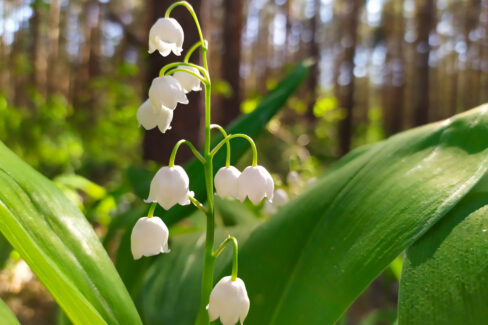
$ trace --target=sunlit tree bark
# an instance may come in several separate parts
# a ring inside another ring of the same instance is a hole
[[[417,31],[417,37],[414,45],[415,47],[415,60],[414,85],[415,89],[414,106],[414,115],[413,124],[416,126],[428,123],[429,119],[430,102],[429,99],[430,92],[429,65],[429,59],[431,47],[429,43],[429,37],[434,26],[435,13],[434,8],[434,0],[416,0],[416,9],[415,20]]]
[[[339,123],[339,153],[341,156],[349,152],[351,145],[351,141],[353,130],[354,87],[354,60],[358,35],[357,34],[360,7],[363,5],[363,1],[353,0],[343,0],[341,8],[338,17],[341,24],[341,36],[342,54],[339,63],[339,70],[336,79],[336,95],[339,101],[339,106],[344,110],[345,116]]]
[[[243,22],[243,10],[244,0],[233,0],[231,1],[224,1],[224,18],[223,33],[222,74],[223,79],[228,83],[232,90],[231,94],[223,98],[221,102],[221,124],[226,125],[237,117],[240,112],[240,105],[242,100],[240,71],[241,63],[241,37]]]
[[[403,0],[390,0],[384,5],[382,20],[382,34],[386,49],[386,58],[383,77],[384,76],[382,91],[382,97],[385,126],[386,131],[388,135],[394,134],[402,130],[403,126],[404,104],[405,78],[405,65],[403,39],[404,35]]]

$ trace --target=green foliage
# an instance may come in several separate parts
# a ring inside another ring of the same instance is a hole
[[[465,197],[453,210],[418,241],[407,250],[405,266],[403,270],[399,298],[399,318],[400,324],[484,324],[488,316],[488,310],[485,305],[488,298],[487,286],[488,282],[488,190],[478,191],[474,190]]]
[[[141,324],[140,319],[129,296],[106,253],[88,222],[80,212],[62,193],[54,184],[39,174],[17,157],[1,143],[0,146],[0,230],[47,288],[75,324]]]
[[[20,325],[20,324],[16,317],[5,303],[1,300],[0,301],[0,318],[3,325]]]
[[[68,99],[60,95],[54,95],[46,98],[35,91],[27,92],[26,105],[21,107],[12,106],[0,93],[0,140],[31,165],[51,177],[59,174],[76,172],[106,181],[116,177],[116,171],[140,161],[139,147],[141,134],[134,116],[140,101],[134,87],[121,81],[132,76],[138,72],[134,65],[125,62],[113,76],[91,80],[90,91],[97,97],[89,104],[78,104],[75,108],[69,103]]]
[[[487,243],[481,237],[486,224],[482,220],[486,209],[478,210],[471,223],[452,230],[466,214],[486,204],[485,200],[475,202],[470,191],[488,170],[488,124],[487,107],[481,107],[446,121],[407,131],[375,145],[359,149],[344,158],[310,189],[279,212],[268,221],[260,225],[222,231],[221,237],[230,232],[239,239],[240,247],[239,277],[245,279],[252,305],[245,324],[333,324],[370,283],[403,251],[422,237],[431,239],[430,232],[436,232],[435,223],[442,230],[442,223],[448,223],[438,236],[432,236],[433,248],[447,234],[453,237],[453,244],[446,243],[446,250],[439,249],[437,253],[446,256],[440,260],[447,265],[439,269],[435,261],[415,287],[419,295],[423,293],[429,274],[436,267],[439,280],[430,286],[433,301],[443,294],[449,302],[441,305],[463,315],[471,313],[479,317],[485,314],[484,297],[480,290],[488,285],[485,274]],[[176,236],[171,244],[172,254],[156,257],[157,261],[149,269],[141,297],[144,316],[148,324],[173,323],[177,314],[179,324],[191,324],[198,305],[198,298],[191,293],[198,287],[201,265],[202,238],[195,235]],[[231,254],[217,261],[216,279],[229,274]],[[447,294],[453,282],[463,283],[452,297]],[[419,316],[409,323],[415,324],[432,324]],[[412,247],[412,251],[418,251],[424,259],[426,249]],[[413,260],[413,253],[409,250],[406,260]],[[458,248],[452,252],[447,249],[455,243]],[[443,270],[453,270],[452,274],[447,278]],[[411,299],[407,309],[419,300]],[[464,200],[470,201],[470,207],[466,209]],[[452,212],[457,220],[449,222]],[[468,234],[473,235],[474,230],[477,234],[468,241]],[[428,314],[432,309],[427,308],[422,315]],[[161,306],[155,304],[161,301],[167,302]],[[461,208],[461,218],[457,212]],[[474,288],[467,291],[461,288]]]

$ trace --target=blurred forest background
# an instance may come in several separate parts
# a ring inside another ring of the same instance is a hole
[[[240,114],[251,112],[261,98],[285,73],[288,67],[301,60],[311,58],[316,62],[307,80],[269,130],[288,145],[297,145],[308,150],[322,162],[332,160],[348,152],[352,147],[374,141],[408,128],[445,118],[488,100],[488,0],[482,0],[356,0],[206,0],[192,2],[200,15],[210,45],[210,67],[214,82],[214,120],[225,125]],[[146,96],[149,83],[156,76],[161,65],[174,59],[147,54],[147,35],[150,27],[172,1],[22,0],[1,0],[0,6],[0,138],[31,164],[50,176],[65,172],[78,172],[103,183],[122,167],[147,159],[165,162],[173,144],[182,136],[198,143],[201,137],[201,100],[191,100],[189,107],[182,107],[175,116],[174,127],[164,137],[155,130],[145,134],[136,128],[135,112]],[[190,18],[182,8],[174,12],[185,28],[185,47],[197,40],[196,30]]]
[[[257,139],[263,165],[274,171],[278,180],[292,182],[297,173],[305,178],[311,178],[354,147],[377,141],[403,130],[448,117],[488,101],[488,0],[189,0],[199,13],[205,36],[210,44],[210,67],[213,83],[213,121],[225,125],[241,114],[251,113],[265,94],[299,61],[309,60],[313,63],[308,78],[267,127],[268,136]],[[141,165],[145,160],[166,163],[174,143],[182,137],[201,144],[203,111],[202,94],[190,93],[190,105],[177,107],[172,129],[163,136],[157,129],[147,132],[137,127],[136,111],[147,96],[148,86],[163,64],[176,60],[174,56],[163,58],[158,53],[146,53],[149,28],[172,2],[167,0],[0,0],[0,139],[31,165],[59,183],[82,207],[89,218],[101,225],[108,224],[112,215],[128,209],[126,204],[137,200],[126,191],[124,176],[127,167]],[[173,12],[185,30],[185,48],[194,43],[198,35],[190,16],[179,7]],[[65,174],[78,174],[96,183],[68,180]],[[394,302],[396,294],[377,299]],[[189,152],[182,151],[178,159],[189,158]],[[85,191],[81,196],[71,188]]]

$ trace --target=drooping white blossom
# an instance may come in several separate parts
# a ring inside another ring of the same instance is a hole
[[[173,118],[173,111],[163,106],[159,110],[155,112],[151,103],[148,98],[140,107],[137,112],[137,119],[140,125],[144,127],[147,130],[153,129],[157,126],[162,133],[164,133],[172,127],[170,125]]]
[[[160,168],[151,181],[149,196],[145,203],[156,202],[165,209],[168,210],[176,204],[185,205],[191,204],[190,203],[189,195],[193,197],[194,193],[189,190],[189,179],[187,174],[181,166],[176,165],[172,167],[167,167],[167,166]]]
[[[169,251],[168,244],[169,230],[163,221],[158,217],[143,217],[138,220],[133,229],[131,235],[131,250],[135,261],[143,256],[151,256],[163,253],[168,253]]]
[[[234,282],[229,275],[223,278],[216,284],[211,293],[209,303],[207,307],[209,315],[210,321],[214,321],[219,318],[223,325],[235,325],[238,321],[242,325],[248,313],[250,307],[250,303],[244,282],[238,277]]]
[[[173,110],[175,109],[178,103],[188,104],[188,100],[185,94],[185,91],[179,82],[172,76],[162,76],[154,79],[151,84],[149,91],[149,98],[152,104],[154,111],[156,112],[163,107]]]
[[[300,183],[301,181],[300,175],[295,171],[290,171],[287,176],[287,180],[288,184],[292,185],[296,185]]]
[[[181,85],[185,91],[185,93],[187,93],[191,91],[198,91],[202,90],[201,85],[201,81],[196,77],[190,74],[183,71],[178,71],[173,74],[173,76]],[[197,68],[188,66],[178,66],[178,69],[182,69],[187,70],[197,75],[202,76]]]
[[[238,195],[241,202],[245,200],[247,196],[253,204],[257,204],[266,197],[271,202],[273,198],[274,186],[274,182],[271,176],[267,170],[262,166],[247,166],[244,170],[238,179]]]
[[[241,173],[238,169],[233,166],[228,167],[223,167],[219,169],[215,176],[214,182],[216,190],[216,194],[222,198],[230,197],[238,199],[238,179]]]
[[[265,202],[263,210],[263,213],[270,215],[275,214],[281,206],[284,206],[289,200],[288,194],[287,194],[285,190],[281,189],[277,189],[276,191],[275,189],[273,196],[273,200],[272,202],[268,201]]]
[[[284,189],[276,189],[278,190],[274,191],[273,200],[273,204],[278,207],[284,206],[287,202],[288,204],[289,199],[288,195]]]
[[[149,53],[153,53],[154,51],[158,50],[161,55],[165,56],[169,55],[171,51],[176,55],[181,55],[184,38],[184,33],[182,28],[178,21],[173,18],[159,18],[154,24],[151,28],[149,34]]]

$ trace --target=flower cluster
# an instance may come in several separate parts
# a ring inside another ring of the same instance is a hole
[[[256,205],[266,197],[270,202],[273,199],[274,185],[273,179],[267,170],[262,166],[247,166],[242,173],[236,168],[232,166],[228,167],[222,167],[215,176],[215,183],[216,193],[222,198],[230,197],[238,199],[242,202],[248,197],[251,202]]]
[[[132,230],[131,239],[131,248],[134,259],[170,252],[168,245],[169,231],[162,219],[153,215],[157,204],[167,211],[176,205],[186,205],[193,204],[204,213],[211,222],[207,223],[208,227],[213,227],[214,221],[213,201],[214,197],[213,188],[215,182],[215,193],[221,197],[235,198],[243,201],[247,198],[256,205],[266,198],[269,202],[273,199],[274,189],[273,179],[265,168],[257,164],[257,150],[253,140],[245,134],[236,134],[228,135],[221,126],[210,124],[210,92],[211,86],[206,57],[207,43],[203,38],[198,21],[192,7],[183,1],[174,3],[166,12],[165,18],[161,18],[152,26],[149,36],[149,54],[158,51],[163,57],[173,53],[178,56],[182,54],[184,36],[183,29],[177,21],[169,16],[173,8],[180,5],[187,8],[195,20],[200,36],[200,41],[191,47],[186,54],[183,62],[170,63],[161,69],[160,76],[154,79],[149,89],[148,98],[140,107],[137,113],[137,121],[147,130],[157,127],[163,133],[170,129],[174,111],[177,105],[188,103],[187,93],[191,91],[201,91],[203,85],[205,90],[206,106],[205,144],[202,154],[188,140],[181,140],[174,146],[168,165],[160,168],[151,181],[148,198],[144,201],[151,204],[148,216],[139,219]],[[244,282],[237,276],[238,250],[237,239],[230,236],[214,251],[213,231],[207,230],[204,266],[204,274],[202,278],[202,301],[199,317],[204,313],[209,321],[213,321],[219,318],[224,325],[232,325],[245,319],[249,310],[250,303]],[[190,180],[184,168],[174,164],[177,151],[181,144],[188,145],[198,160],[203,164],[207,186],[207,201],[206,205],[199,202],[190,188]],[[222,278],[211,291],[207,291],[214,279],[205,276],[206,269],[212,275],[213,262],[230,242],[233,246],[232,275]],[[239,137],[248,141],[253,151],[252,165],[247,167],[241,172],[230,164],[231,147],[230,140]],[[224,145],[228,148],[226,166],[219,169],[214,178],[212,164],[213,157]],[[191,55],[196,49],[202,49],[203,67],[188,62]],[[211,150],[210,146],[212,129],[218,129],[222,134],[224,139]]]
[[[189,102],[186,94],[191,91],[201,91],[201,80],[202,76],[197,68],[185,65],[176,66],[175,72],[171,75],[165,75],[158,77],[153,80],[149,89],[148,98],[140,107],[137,113],[137,119],[140,125],[149,130],[157,127],[163,133],[172,128],[170,125],[173,118],[173,113],[178,103],[185,104]],[[166,56],[172,52],[177,55],[181,55],[184,36],[182,27],[174,18],[160,18],[153,26],[150,31],[149,38],[149,54],[157,50],[161,55]]]

